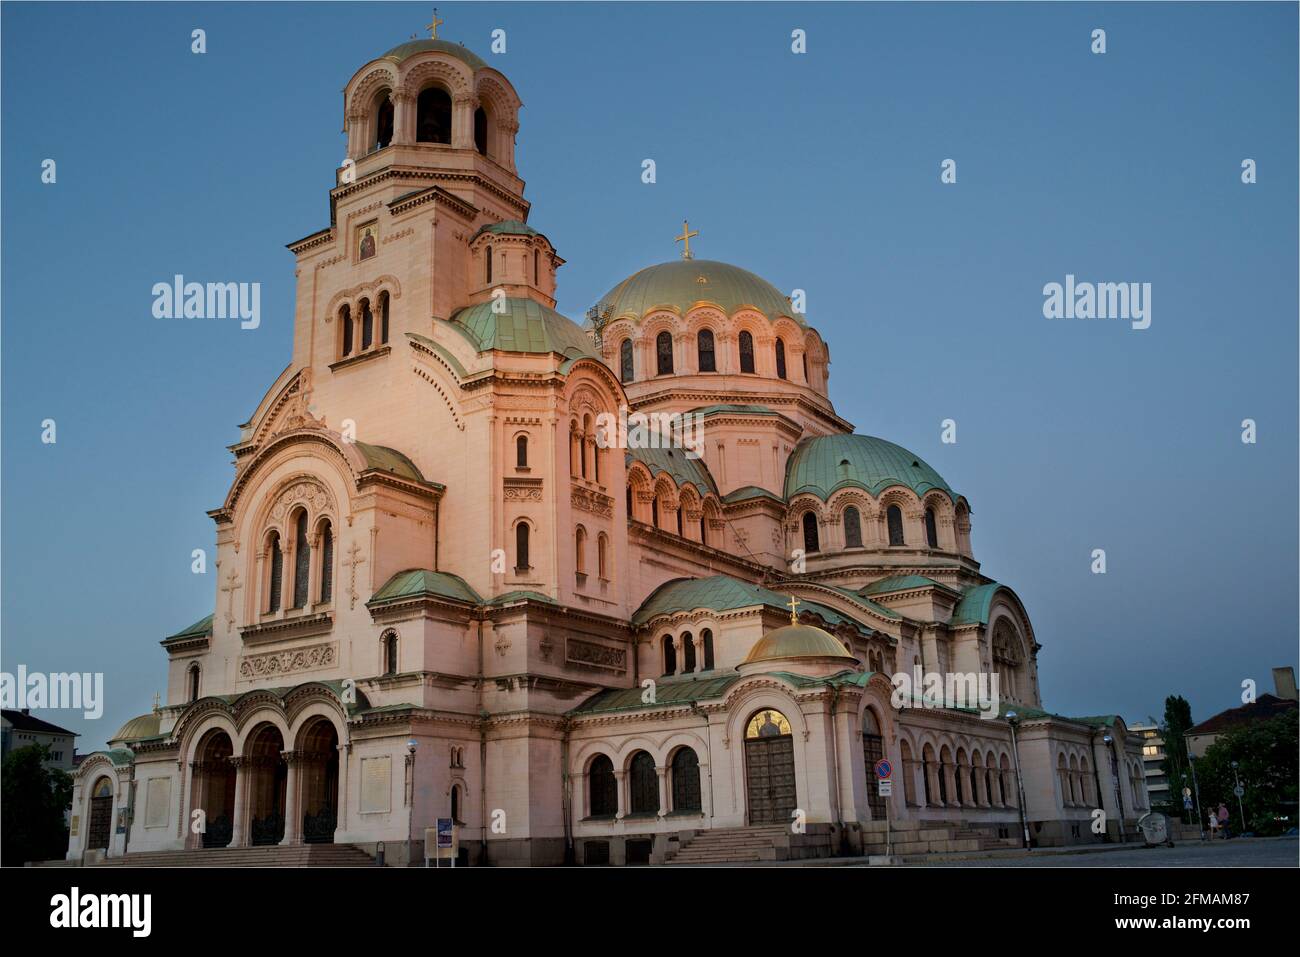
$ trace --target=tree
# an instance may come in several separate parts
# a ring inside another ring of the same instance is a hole
[[[1162,764],[1162,770],[1168,783],[1169,802],[1163,810],[1170,816],[1188,818],[1182,802],[1182,788],[1192,786],[1185,734],[1193,725],[1190,705],[1181,695],[1166,697],[1164,719],[1160,727],[1165,749],[1166,756]]]
[[[0,858],[6,866],[19,866],[28,861],[64,858],[67,850],[68,830],[64,822],[64,813],[71,805],[73,782],[71,776],[59,769],[46,769],[42,763],[50,759],[50,748],[43,745],[33,745],[13,750],[4,758],[0,788],[0,814],[4,825],[0,835]]]
[[[1230,810],[1233,831],[1241,829],[1241,810],[1245,813],[1246,829],[1257,834],[1277,834],[1296,824],[1298,759],[1300,711],[1292,709],[1268,720],[1238,728],[1219,736],[1196,765],[1203,805],[1207,809],[1222,803]],[[1244,789],[1240,807],[1233,790],[1238,779]],[[1232,761],[1238,764],[1235,776]]]

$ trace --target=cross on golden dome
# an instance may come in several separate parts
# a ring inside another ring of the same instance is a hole
[[[684,242],[684,248],[682,254],[682,258],[689,261],[693,256],[690,250],[689,239],[699,235],[699,231],[689,231],[688,221],[684,220],[683,225],[683,234],[675,238],[675,241]]]
[[[437,37],[437,27],[446,22],[438,18],[437,13],[437,8],[434,8],[432,21],[427,27],[430,31],[431,38],[436,39]]]
[[[791,624],[798,624],[797,611],[796,613],[797,606],[801,604],[799,600],[793,596],[791,596],[788,606],[791,610]]]

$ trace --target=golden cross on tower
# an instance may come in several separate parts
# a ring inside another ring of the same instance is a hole
[[[797,624],[798,620],[796,611],[797,607],[801,602],[793,596],[791,596],[788,606],[791,610],[791,624]]]
[[[156,712],[159,710],[160,700],[160,695],[156,692],[154,696],[153,710]]]
[[[675,237],[675,241],[684,242],[684,248],[682,254],[682,258],[689,261],[693,256],[690,250],[689,239],[699,235],[699,231],[689,231],[688,221],[684,220],[683,225],[683,235]]]
[[[446,22],[438,18],[437,13],[437,8],[434,8],[432,21],[427,27],[430,31],[430,37],[436,39],[437,37],[437,27]]]

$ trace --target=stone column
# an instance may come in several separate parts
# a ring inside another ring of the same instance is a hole
[[[944,807],[939,782],[939,777],[942,772],[942,765],[928,762],[924,762],[923,771],[928,780],[929,785],[928,790],[930,799],[926,806]]]
[[[961,802],[957,797],[956,784],[956,778],[953,765],[947,764],[941,762],[941,772],[944,777],[945,786],[948,798],[947,804],[954,806],[960,806]]]
[[[659,801],[659,805],[657,813],[658,817],[662,818],[666,817],[668,810],[667,773],[668,769],[666,766],[656,766]]]
[[[614,773],[616,778],[617,792],[617,805],[616,820],[620,821],[627,815],[627,796],[626,792],[628,775],[626,771],[616,769]]]
[[[458,149],[474,149],[473,128],[473,120],[474,112],[477,107],[477,99],[470,93],[458,93],[453,96],[452,123],[452,147]]]
[[[184,847],[189,848],[197,848],[202,847],[202,833],[194,834],[190,826],[193,820],[192,811],[204,808],[206,797],[206,776],[203,771],[203,763],[196,761],[190,763],[190,818],[182,822],[182,826],[186,828]]]
[[[511,170],[515,169],[515,140],[519,127],[518,120],[512,116],[498,121],[497,154],[494,158],[499,164]]]
[[[413,132],[415,120],[415,97],[407,92],[395,92],[390,94],[390,98],[394,105],[394,122],[393,145],[408,145],[414,142]]]
[[[289,750],[280,752],[287,766],[284,836],[279,844],[286,845],[302,843],[301,826],[302,821],[301,792],[302,777],[301,766],[301,753]]]
[[[233,756],[227,760],[236,770],[236,782],[232,820],[232,838],[229,846],[233,847],[246,846],[249,827],[247,816],[248,790],[249,792],[248,774],[250,767],[242,756]]]
[[[704,640],[702,632],[693,636],[695,651],[696,672],[706,671],[705,650]]]

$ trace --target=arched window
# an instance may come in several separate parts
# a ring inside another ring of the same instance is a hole
[[[533,259],[534,285],[540,287],[540,251],[534,248]]]
[[[805,352],[802,357],[802,370],[805,383],[811,384],[809,377],[809,372],[807,356]]]
[[[659,518],[660,514],[659,505],[659,499],[657,495],[652,500],[651,504],[652,520],[652,524],[655,528],[659,528]]]
[[[381,344],[387,344],[389,340],[389,319],[390,297],[387,291],[380,292],[379,301],[380,327],[380,340]]]
[[[701,330],[697,337],[698,368],[700,372],[716,372],[716,366],[714,340],[713,332],[707,328]]]
[[[198,699],[200,686],[200,668],[198,664],[192,664],[188,670],[188,701],[192,703]]]
[[[375,128],[372,149],[377,151],[386,147],[392,143],[394,127],[394,108],[389,91],[385,90],[378,95],[377,102]]]
[[[927,508],[925,511],[924,521],[928,547],[933,548],[938,548],[938,538],[936,525],[935,512],[933,508]]]
[[[515,571],[520,572],[527,571],[530,567],[529,555],[530,535],[530,528],[526,522],[520,521],[517,525],[515,530],[516,544],[516,562]]]
[[[340,308],[339,319],[342,331],[342,354],[345,358],[351,354],[353,346],[353,331],[351,314],[349,305],[345,304]]]
[[[620,378],[623,383],[631,383],[634,379],[633,343],[631,339],[624,339],[620,346]]]
[[[332,601],[332,572],[334,544],[332,530],[332,524],[328,521],[323,521],[320,532],[321,553],[319,602],[326,603]]]
[[[587,536],[585,528],[581,525],[578,525],[575,534],[575,556],[576,570],[578,574],[586,574],[585,555],[585,551]]]
[[[653,757],[647,751],[639,751],[633,756],[629,770],[629,813],[634,814],[656,814],[659,809],[658,777]]]
[[[310,547],[307,534],[307,515],[304,509],[298,512],[295,527],[293,608],[304,608],[307,602],[310,574]]]
[[[272,532],[269,544],[270,548],[269,559],[270,564],[267,609],[270,613],[280,610],[283,567],[283,554],[278,532]]]
[[[656,353],[657,375],[668,375],[673,373],[673,346],[671,333],[665,330],[659,333],[656,339]]]
[[[879,794],[879,789],[873,785],[876,777],[875,764],[884,758],[883,737],[878,719],[873,711],[869,708],[863,712],[862,727],[862,736],[864,763],[867,776],[867,794],[872,820],[883,820],[885,816],[884,798]]]
[[[485,247],[485,283],[490,284],[493,280],[493,252],[491,244]]]
[[[682,747],[674,753],[671,763],[672,811],[698,811],[702,809],[699,764],[698,757],[692,748]]]
[[[704,660],[704,671],[712,670],[714,666],[713,636],[710,629],[704,629],[702,632]]]
[[[856,506],[849,506],[844,509],[842,517],[845,543],[845,548],[862,548],[862,540],[860,514]]]
[[[612,817],[618,813],[617,783],[611,759],[604,755],[598,755],[591,763],[588,774],[590,792],[589,797],[589,813],[591,817]]]
[[[516,468],[520,469],[524,469],[528,467],[528,439],[526,435],[519,435],[516,439]]]
[[[671,634],[662,637],[661,643],[663,658],[663,673],[666,675],[673,675],[676,671],[676,653]]]
[[[598,535],[597,551],[598,567],[598,577],[602,580],[609,580],[608,557],[608,538],[603,532]]]
[[[696,670],[696,655],[693,637],[690,632],[686,632],[681,635],[681,640],[683,652],[683,663],[682,674],[691,673]]]
[[[452,125],[452,99],[445,90],[437,87],[430,87],[419,94],[417,102],[416,142],[450,144]]]
[[[374,328],[373,315],[369,299],[364,297],[360,302],[360,306],[362,315],[362,337],[361,348],[363,351],[369,348],[373,341]]]
[[[754,346],[752,334],[747,331],[741,331],[739,335],[739,349],[740,371],[744,373],[755,373]]]
[[[476,151],[485,156],[488,154],[487,142],[488,138],[488,121],[486,111],[480,106],[474,113],[474,138]]]
[[[817,518],[814,512],[810,511],[804,513],[802,520],[804,550],[806,554],[811,554],[819,551],[819,539],[817,523]]]
[[[451,788],[450,799],[450,817],[455,823],[460,823],[460,799],[459,801],[460,790],[458,785],[453,784]]]
[[[630,484],[626,487],[625,494],[625,505],[627,518],[630,520],[634,517],[633,500],[633,492],[632,487]]]
[[[396,632],[390,629],[384,633],[382,640],[383,644],[382,650],[383,658],[383,674],[388,675],[394,675],[398,673],[399,660],[398,655],[398,636]]]
[[[778,377],[782,379],[787,378],[786,360],[784,343],[781,338],[777,338],[775,344],[775,350],[776,368]]]
[[[903,528],[903,522],[901,508],[897,505],[889,505],[886,512],[889,546],[900,546],[905,544]]]

